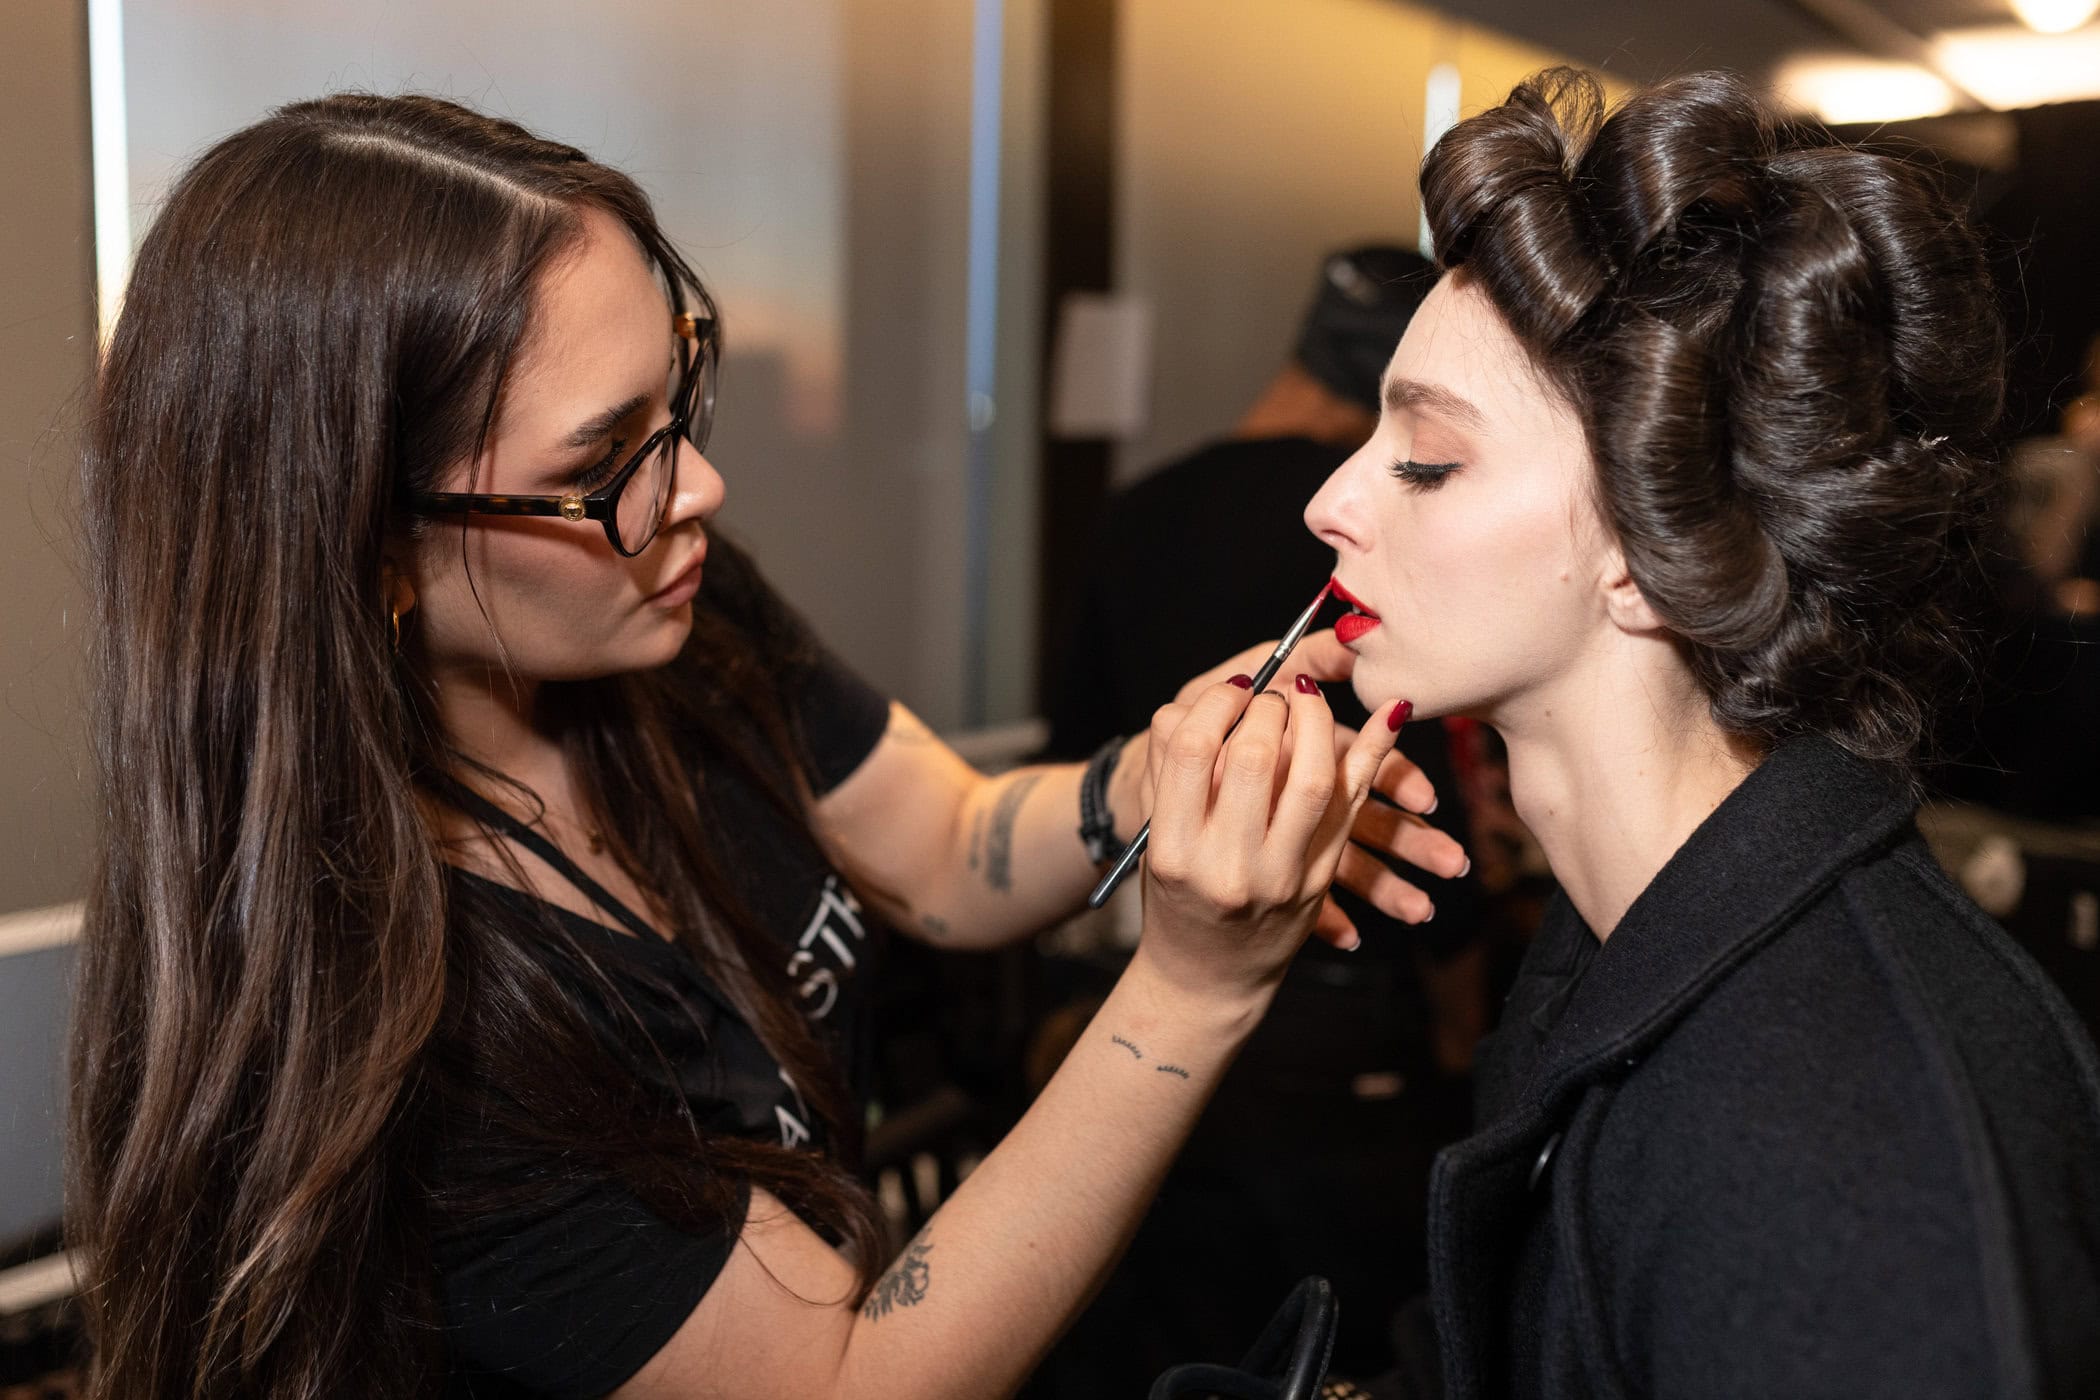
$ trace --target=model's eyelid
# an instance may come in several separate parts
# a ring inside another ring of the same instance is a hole
[[[1462,467],[1460,462],[1420,462],[1402,456],[1392,462],[1388,469],[1391,474],[1415,490],[1427,490],[1436,488]]]

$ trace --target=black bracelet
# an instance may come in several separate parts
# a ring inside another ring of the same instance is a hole
[[[1119,737],[1109,741],[1089,760],[1080,785],[1080,817],[1079,836],[1089,859],[1098,866],[1121,858],[1125,844],[1117,839],[1115,823],[1107,798],[1108,784],[1127,740]]]

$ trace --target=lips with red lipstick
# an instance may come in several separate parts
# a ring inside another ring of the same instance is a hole
[[[1346,589],[1336,579],[1333,583],[1333,596],[1350,607],[1351,611],[1337,621],[1334,629],[1337,639],[1345,645],[1352,645],[1378,626],[1382,619]]]

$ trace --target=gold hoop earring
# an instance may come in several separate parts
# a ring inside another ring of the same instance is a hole
[[[401,614],[398,606],[390,603],[389,614],[393,650],[398,654],[401,649],[401,629],[400,622]]]

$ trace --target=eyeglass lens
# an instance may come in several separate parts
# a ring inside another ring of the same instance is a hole
[[[679,435],[666,432],[620,493],[614,514],[622,549],[631,555],[640,553],[654,538],[665,515],[675,483]],[[668,390],[685,424],[684,438],[698,451],[704,451],[711,429],[714,400],[715,349],[711,342],[702,344],[697,361],[673,369]]]

